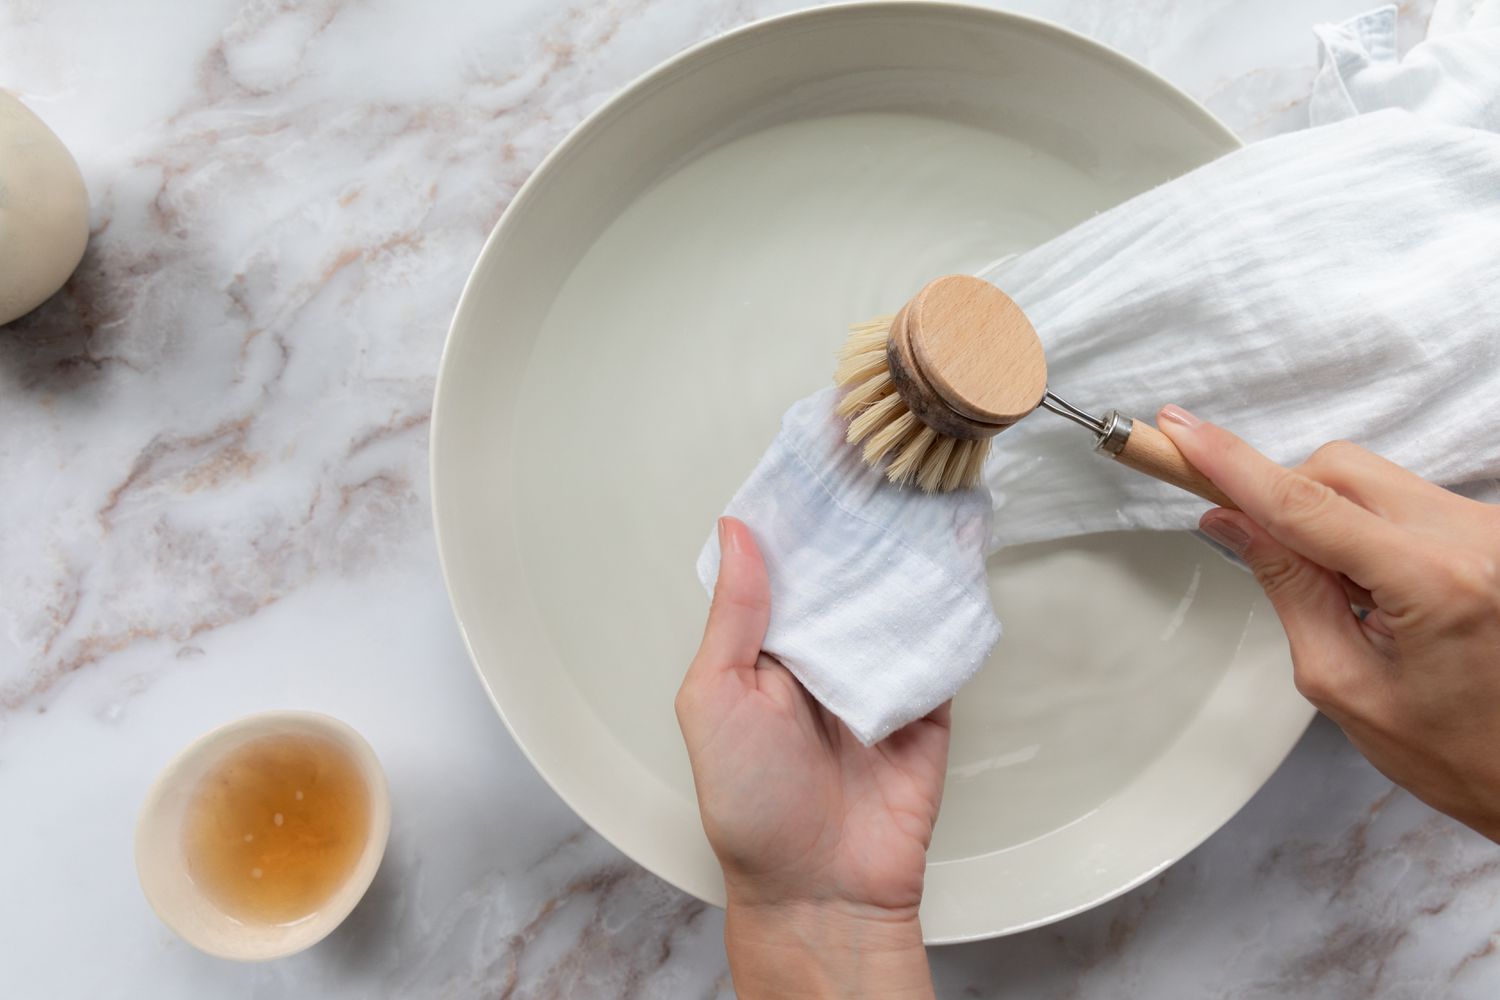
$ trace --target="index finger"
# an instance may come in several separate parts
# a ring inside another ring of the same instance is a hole
[[[1409,533],[1337,493],[1333,488],[1278,465],[1228,430],[1199,420],[1176,407],[1165,407],[1159,415],[1159,427],[1170,436],[1186,458],[1240,506],[1243,511],[1282,544],[1323,567],[1341,572],[1371,592],[1391,587],[1409,568],[1415,540]]]

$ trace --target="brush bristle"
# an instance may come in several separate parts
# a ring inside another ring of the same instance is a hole
[[[895,484],[913,483],[926,492],[952,491],[978,485],[990,440],[962,440],[942,435],[921,423],[900,398],[892,380],[886,351],[892,317],[886,316],[853,326],[840,354],[834,382],[845,390],[836,407],[838,415],[848,421],[847,440],[851,445],[862,445],[862,459],[874,467],[888,456],[892,457],[885,474]]]
[[[838,355],[840,363],[835,376],[836,384],[848,386],[856,385],[880,373],[889,375],[886,353],[886,346],[891,317],[885,317],[851,327],[850,333]]]
[[[926,492],[940,492],[946,469],[947,463],[958,440],[950,437],[939,435],[933,444],[923,456],[916,472],[916,484]]]

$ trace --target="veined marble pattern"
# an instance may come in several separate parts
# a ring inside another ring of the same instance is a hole
[[[530,170],[573,124],[629,79],[684,46],[749,20],[802,5],[788,0],[311,2],[0,0],[0,79],[58,131],[81,163],[93,200],[93,240],[81,269],[62,295],[0,333],[0,802],[0,994],[9,997],[727,997],[720,915],[639,870],[583,826],[532,772],[485,704],[456,635],[439,579],[428,513],[426,438],[434,371],[453,303],[483,239]],[[1151,884],[1078,918],[1019,937],[933,952],[943,997],[1491,997],[1500,992],[1500,857],[1492,846],[1394,790],[1321,721],[1262,793],[1218,836]],[[201,730],[244,712],[287,705],[331,711],[367,733],[387,764],[396,806],[390,852],[371,896],[330,940],[302,956],[265,966],[235,966],[198,955],[156,922],[136,887],[129,851],[135,810],[159,765]],[[1357,14],[1370,0],[1026,1],[1001,5],[1056,20],[1128,52],[1188,90],[1249,139],[1300,126],[1315,59],[1310,23]],[[1401,7],[1406,43],[1462,14],[1467,0],[1410,0]]]

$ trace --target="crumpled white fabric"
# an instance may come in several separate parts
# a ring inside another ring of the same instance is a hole
[[[1328,439],[1349,438],[1432,480],[1495,500],[1500,440],[1489,428],[1500,385],[1500,134],[1434,123],[1402,110],[1385,110],[1247,147],[1101,215],[984,275],[1012,295],[1030,318],[1047,350],[1050,388],[1078,406],[1149,418],[1167,401],[1234,430],[1279,462],[1295,464]],[[999,435],[985,473],[998,510],[993,546],[1106,530],[1192,528],[1204,507],[1201,500],[1093,455],[1088,432],[1041,412]]]
[[[992,510],[988,494],[982,488],[936,496],[892,486],[844,443],[844,432],[832,411],[837,392],[831,387],[795,404],[784,417],[782,431],[725,511],[750,525],[769,569],[772,614],[764,648],[785,664],[816,699],[836,715],[867,745],[942,704],[980,667],[1001,632],[989,599],[984,554]],[[716,536],[700,553],[697,573],[711,591],[720,556]]]
[[[1496,86],[1495,38],[1500,29],[1500,0],[1440,0],[1432,12],[1427,39],[1399,60],[1396,33],[1397,7],[1387,5],[1338,25],[1318,25],[1313,29],[1320,46],[1320,62],[1309,102],[1309,123],[1316,127],[1385,108],[1404,108],[1432,121],[1500,132],[1500,89]]]
[[[1318,29],[1324,60],[1309,113],[1320,127],[1255,144],[1112,209],[983,275],[1016,298],[1047,347],[1050,387],[1077,405],[1150,418],[1163,403],[1174,402],[1237,431],[1280,462],[1298,462],[1325,440],[1350,438],[1440,483],[1486,500],[1500,500],[1500,436],[1492,428],[1500,380],[1500,29],[1478,29],[1434,38],[1396,63],[1394,8],[1384,8],[1339,27]],[[751,525],[772,568],[772,626],[765,647],[862,740],[871,743],[944,702],[976,671],[998,635],[981,566],[984,549],[1105,530],[1192,528],[1203,502],[1096,456],[1087,431],[1041,412],[999,435],[984,474],[996,514],[987,547],[972,538],[985,513],[983,493],[934,498],[857,474],[857,455],[839,443],[830,390],[793,406],[775,443],[726,511]],[[713,536],[699,561],[700,579],[711,589],[718,561]]]

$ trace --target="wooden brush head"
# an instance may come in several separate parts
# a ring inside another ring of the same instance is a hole
[[[836,409],[848,422],[847,441],[861,446],[864,460],[873,466],[889,458],[885,475],[895,483],[913,482],[926,491],[945,491],[977,485],[990,438],[1039,406],[1046,391],[1046,366],[1042,347],[1028,320],[1011,299],[988,283],[969,276],[948,276],[929,283],[892,318],[880,318],[853,328],[843,350],[835,382],[846,389]]]
[[[909,409],[926,425],[943,435],[961,439],[990,438],[1039,407],[1047,388],[1046,360],[1040,340],[1024,313],[1007,295],[988,283],[972,276],[956,275],[936,279],[922,288],[899,313],[889,332],[888,360],[894,385]]]

